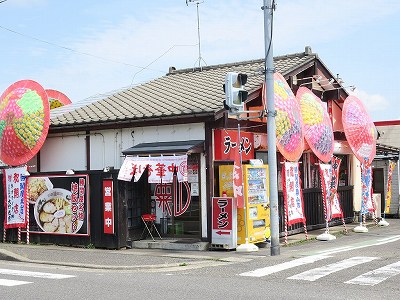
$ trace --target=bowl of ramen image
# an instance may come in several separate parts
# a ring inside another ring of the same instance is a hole
[[[52,189],[53,185],[51,181],[50,181],[48,177],[30,177],[29,179],[28,177],[27,190],[27,194],[28,200],[30,204],[35,204],[40,195],[47,191]]]
[[[76,233],[81,227],[84,222],[77,219],[73,222],[73,217],[71,201],[72,192],[61,188],[53,188],[41,194],[36,201],[34,208],[34,216],[37,223],[41,229],[45,232],[63,234],[67,234]]]

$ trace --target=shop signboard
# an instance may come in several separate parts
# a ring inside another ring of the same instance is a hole
[[[88,175],[50,175],[48,176],[29,176],[27,184],[27,197],[29,202],[30,216],[30,225],[29,229],[31,233],[35,233],[61,235],[89,235],[89,221],[88,217],[89,209],[89,204]]]
[[[228,249],[233,249],[237,247],[237,211],[236,206],[232,197],[212,197],[212,243],[214,247],[217,245],[221,245],[221,248]]]
[[[236,147],[240,147],[240,151],[242,156],[242,161],[252,159],[254,158],[254,140],[253,133],[241,131],[240,134],[240,143],[238,137],[238,131],[234,130],[216,129],[214,132],[214,160],[229,160],[233,161],[235,158],[235,151]]]
[[[148,173],[148,183],[172,183],[175,171],[179,182],[188,181],[187,166],[187,155],[181,155],[179,156],[169,156],[147,157],[133,157],[129,156],[125,158],[118,175],[118,180],[131,181],[134,177],[134,182],[138,182],[147,167]]]
[[[114,208],[113,187],[113,183],[112,179],[103,180],[103,215],[104,233],[107,234],[114,234]]]

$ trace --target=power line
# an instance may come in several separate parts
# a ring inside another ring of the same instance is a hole
[[[96,58],[102,60],[111,62],[128,66],[137,68],[141,68],[143,67],[115,60],[102,57],[85,52],[78,51],[74,49],[67,47],[51,42],[31,36],[13,30],[0,25],[1,30],[2,29],[23,37],[27,38],[43,43],[63,49],[71,52]],[[159,70],[155,70],[153,71],[157,71]]]
[[[132,79],[131,85],[133,85],[134,80],[136,75],[146,69],[155,62],[159,59],[165,55],[174,48],[177,47],[193,46],[197,46],[198,44],[189,45],[191,44],[187,45],[174,45],[172,46],[166,51],[154,60],[140,70],[135,73]]]
[[[91,57],[101,60],[114,63],[123,65],[131,67],[139,68],[140,70],[134,74],[134,78],[137,74],[144,70],[149,70],[164,73],[166,72],[158,70],[147,68],[152,64],[173,49],[173,48],[181,46],[197,46],[197,44],[193,45],[174,45],[172,46],[160,56],[144,67],[131,64],[112,59],[106,58],[89,53],[76,50],[72,48],[67,47],[35,37],[18,32],[0,25],[0,28],[11,33],[43,43],[56,47],[69,51],[74,53]],[[0,4],[1,3],[8,0],[0,0]],[[133,78],[132,80],[133,83]]]

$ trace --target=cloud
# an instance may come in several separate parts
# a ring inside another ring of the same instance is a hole
[[[72,52],[49,46],[47,53],[39,48],[32,50],[33,60],[28,63],[41,62],[40,54],[49,61],[45,64],[39,64],[32,76],[48,88],[58,89],[68,95],[74,102],[95,94],[111,91],[134,83],[138,83],[167,74],[169,66],[174,66],[178,69],[197,67],[198,51],[197,14],[195,5],[186,6],[183,0],[182,5],[178,4],[156,6],[144,3],[134,11],[112,11],[118,18],[101,21],[101,13],[97,5],[95,12],[98,16],[99,23],[95,22],[79,24],[79,31],[70,31],[57,40],[56,43],[77,51]],[[274,56],[304,51],[304,46],[309,45],[318,52],[318,45],[324,44],[343,43],[343,37],[369,23],[373,23],[389,14],[393,14],[400,9],[400,1],[385,1],[386,5],[377,0],[364,1],[358,0],[349,1],[341,0],[330,2],[314,0],[305,1],[279,1],[274,16]],[[220,64],[264,57],[264,20],[260,0],[243,1],[235,0],[212,0],[199,4],[201,46],[201,56],[208,65]],[[383,96],[370,96],[365,95],[363,100],[373,103],[384,102]],[[18,3],[50,3],[43,0],[17,0]],[[66,18],[72,18],[69,11],[64,11]],[[85,5],[86,10],[90,11],[89,6]],[[325,16],[335,16],[330,19]],[[148,65],[148,69],[142,69]],[[91,55],[78,54],[86,53]]]
[[[356,89],[354,92],[350,92],[362,101],[368,112],[372,114],[376,112],[379,112],[384,111],[388,109],[390,105],[389,101],[383,96],[378,94],[369,94],[365,91]]]

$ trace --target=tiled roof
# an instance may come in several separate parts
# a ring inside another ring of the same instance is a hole
[[[164,76],[140,85],[127,88],[114,93],[102,99],[76,103],[71,105],[51,110],[51,122],[50,129],[55,128],[82,125],[93,125],[97,123],[117,122],[135,120],[141,120],[179,116],[206,115],[211,115],[223,108],[223,102],[225,98],[222,86],[227,72],[234,71],[246,73],[249,75],[246,88],[250,93],[260,88],[265,76],[261,73],[249,76],[265,69],[264,59],[217,65],[194,69],[175,70]],[[285,75],[313,61],[318,55],[311,53],[298,53],[274,58],[274,66],[277,72]]]

